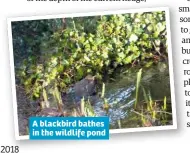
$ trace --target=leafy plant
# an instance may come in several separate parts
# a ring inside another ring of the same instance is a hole
[[[140,88],[140,84],[142,72],[142,69],[140,69],[137,73],[136,90],[136,99],[134,105],[135,110],[132,110],[132,112],[136,113],[140,118],[143,126],[163,125],[165,125],[171,118],[172,113],[166,111],[169,109],[167,107],[167,100],[166,95],[163,100],[153,100],[150,92],[147,94],[146,90],[142,87],[143,94],[144,100],[140,102],[138,100],[139,95],[138,95]]]
[[[84,99],[84,96],[81,100],[81,115],[84,116],[88,116],[95,117],[96,115],[92,106],[89,100],[89,98],[86,102]]]
[[[88,74],[97,75],[101,78],[105,75],[112,75],[118,67],[125,66],[133,66],[137,64],[149,66],[157,62],[163,58],[167,57],[166,29],[165,16],[165,12],[144,12],[146,13],[122,14],[108,15],[89,17],[66,18],[60,19],[28,21],[16,22],[12,23],[13,40],[13,44],[16,66],[16,78],[18,83],[24,86],[29,97],[33,99],[39,99],[43,93],[45,87],[47,95],[52,94],[52,91],[56,85],[60,93],[67,90],[69,86],[83,78]]]

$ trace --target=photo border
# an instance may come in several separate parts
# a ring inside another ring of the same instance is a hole
[[[174,84],[173,65],[172,52],[171,40],[170,21],[169,8],[167,7],[158,7],[154,8],[150,8],[132,9],[125,10],[107,11],[94,12],[82,13],[72,13],[68,14],[50,15],[39,16],[23,17],[7,18],[8,29],[9,49],[10,60],[11,74],[12,91],[13,101],[14,121],[15,129],[15,134],[16,140],[24,140],[29,139],[29,135],[23,136],[19,136],[18,116],[17,109],[16,87],[15,80],[14,56],[13,51],[12,31],[11,22],[16,21],[36,20],[49,19],[63,18],[78,17],[108,15],[118,14],[135,13],[152,12],[161,11],[165,11],[166,19],[167,40],[168,50],[168,62],[169,66],[170,86],[171,99],[172,109],[172,117],[173,125],[160,126],[152,127],[146,127],[132,128],[114,129],[110,129],[110,134],[123,133],[134,132],[153,131],[162,130],[166,130],[177,129],[176,107],[175,95]]]

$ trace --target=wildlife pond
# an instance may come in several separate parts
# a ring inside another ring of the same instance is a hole
[[[109,116],[110,120],[110,129],[127,128],[131,128],[152,126],[171,125],[172,123],[171,95],[170,90],[170,84],[169,69],[168,64],[164,63],[159,63],[156,65],[154,65],[148,68],[143,68],[142,73],[138,96],[138,100],[137,107],[134,107],[136,99],[137,77],[138,72],[140,68],[136,67],[133,67],[129,69],[116,71],[113,77],[109,81],[105,81],[105,88],[104,99],[100,98],[97,94],[89,98],[93,103],[92,107],[95,115],[98,116]],[[32,102],[28,100],[27,97],[24,97],[21,89],[17,89],[18,110],[19,130],[21,135],[25,135],[27,130],[27,121],[30,116],[37,115],[31,110],[31,105],[27,105]],[[67,99],[67,106],[69,105],[67,112],[71,111],[71,110],[77,106],[73,104],[72,100]],[[109,109],[104,109],[103,105],[105,98],[109,106]],[[50,107],[56,107],[56,102],[51,99]]]
[[[143,70],[140,88],[139,89],[139,98],[136,110],[134,107],[136,95],[136,87],[137,73],[139,70],[139,68],[132,68],[125,73],[121,73],[117,74],[112,82],[105,83],[105,96],[111,108],[107,111],[103,110],[101,106],[103,102],[101,100],[94,105],[97,116],[104,116],[108,115],[110,118],[110,128],[114,129],[119,128],[130,128],[146,126],[157,126],[169,124],[172,124],[172,116],[170,113],[172,112],[171,108],[170,83],[169,72],[168,65],[164,63],[159,63],[159,64],[148,68],[144,68]],[[162,108],[160,108],[164,101],[164,96],[167,100],[167,107],[168,115],[165,119],[161,119],[159,114],[156,114]],[[148,97],[155,102],[155,105],[160,105],[161,106],[152,106],[157,108],[148,110],[147,105],[145,108],[144,106],[146,102],[146,97]],[[151,115],[155,113],[155,117]],[[157,104],[156,103],[157,100]]]
[[[124,70],[119,69],[114,73],[113,77],[108,79],[104,82],[105,84],[105,89],[104,98],[102,98],[97,94],[90,97],[89,98],[92,103],[93,111],[96,116],[109,116],[110,120],[110,128],[114,129],[121,128],[132,128],[146,126],[156,126],[172,124],[172,114],[171,105],[170,86],[169,69],[168,64],[160,62],[156,65],[147,68],[143,68],[142,71],[141,83],[140,84],[138,96],[138,101],[137,108],[133,108],[136,100],[136,92],[137,74],[140,69],[139,67],[133,67],[129,69]],[[68,112],[76,106],[72,103],[74,95],[72,95],[73,97],[67,99],[67,105],[70,105]],[[104,108],[105,98],[109,106],[108,110]],[[160,111],[164,105],[164,98],[167,104],[167,105],[164,111]],[[151,101],[153,109],[146,107],[150,101]],[[165,118],[161,115],[165,110]],[[56,107],[56,101],[51,105]]]
[[[91,117],[100,116],[109,116],[110,120],[110,129],[146,127],[172,125],[172,114],[169,71],[168,60],[169,45],[167,40],[168,34],[166,24],[166,20],[165,11],[116,14],[110,15],[102,15],[86,17],[63,18],[55,19],[12,22],[13,47],[17,104],[18,122],[20,135],[27,135],[28,120],[30,116],[52,116],[56,117],[79,116]]]

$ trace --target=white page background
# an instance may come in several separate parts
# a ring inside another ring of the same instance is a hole
[[[190,69],[190,66],[186,66],[182,65],[182,60],[184,56],[181,55],[180,42],[180,36],[181,38],[179,19],[180,14],[178,11],[178,6],[190,6],[190,3],[185,0],[176,1],[170,0],[149,0],[145,3],[125,2],[63,2],[59,3],[53,2],[27,2],[27,0],[2,0],[0,3],[0,83],[0,146],[5,145],[20,145],[20,153],[37,153],[44,152],[42,153],[73,152],[116,152],[139,152],[146,153],[152,152],[156,153],[165,152],[189,152],[190,148],[189,142],[190,136],[190,129],[186,128],[186,124],[187,120],[186,115],[187,108],[185,106],[185,101],[183,85],[183,69],[185,68]],[[9,17],[19,17],[39,15],[49,15],[69,13],[90,12],[99,11],[140,8],[146,8],[149,7],[170,7],[171,32],[173,55],[173,60],[175,83],[175,92],[177,113],[178,125],[178,130],[155,131],[151,132],[143,132],[115,134],[111,135],[109,141],[31,141],[27,140],[23,141],[16,141],[15,139],[13,113],[13,109],[11,87],[9,56],[8,42],[7,25],[6,19]],[[190,16],[190,13],[182,13],[182,15]],[[189,27],[190,24],[185,23],[184,26]],[[186,58],[189,58],[186,54]]]

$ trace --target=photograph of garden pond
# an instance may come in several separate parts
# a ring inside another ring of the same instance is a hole
[[[28,121],[29,117],[34,116],[65,117],[72,116],[77,117],[82,116],[88,117],[109,116],[110,122],[110,129],[119,129],[162,126],[173,125],[172,106],[171,93],[168,52],[168,38],[166,22],[166,11],[155,11],[148,12],[100,15],[79,17],[67,17],[47,19],[16,21],[11,21],[12,41],[13,45],[15,86],[16,91],[19,135],[21,136],[28,135]]]

